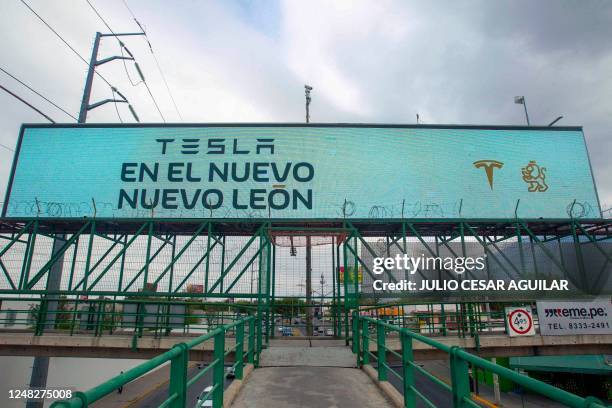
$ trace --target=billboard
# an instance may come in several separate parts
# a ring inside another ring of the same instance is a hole
[[[601,299],[592,301],[538,301],[537,306],[538,316],[541,335],[565,335],[588,334],[612,334],[612,305],[609,299]]]
[[[276,218],[281,219],[396,218],[515,218],[570,218],[599,218],[601,214],[584,138],[581,128],[536,128],[512,127],[354,125],[23,125],[3,210],[4,217],[44,217],[67,218],[83,217],[130,218]]]

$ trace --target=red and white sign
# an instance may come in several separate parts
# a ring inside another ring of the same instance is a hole
[[[531,307],[507,307],[505,309],[507,326],[508,333],[510,337],[525,336],[531,336],[535,335],[535,330],[531,311]]]

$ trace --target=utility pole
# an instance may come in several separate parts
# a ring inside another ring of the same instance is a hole
[[[96,67],[103,64],[117,59],[134,60],[133,56],[125,46],[120,42],[123,49],[128,53],[129,57],[115,56],[98,61],[98,51],[101,38],[106,36],[143,35],[145,33],[103,34],[97,31],[92,50],[92,54],[87,75],[78,119],[78,123],[82,124],[86,122],[88,111],[109,102],[127,103],[135,119],[139,121],[135,111],[124,96],[113,87],[113,93],[117,93],[122,99],[107,99],[90,106],[91,91]],[[47,328],[54,328],[57,312],[60,308],[58,292],[60,290],[64,263],[64,254],[61,254],[51,267],[48,273],[46,288],[46,293],[42,299],[39,308],[39,314],[46,308],[46,317],[42,319],[44,326],[43,330]],[[34,358],[30,381],[30,389],[46,389],[50,358],[38,356]],[[52,258],[60,252],[66,241],[66,234],[55,234],[52,251]],[[27,400],[25,408],[43,408],[44,400]],[[142,79],[144,80],[141,70],[135,61],[137,71]],[[47,307],[42,307],[46,301]],[[83,290],[88,289],[83,286]]]
[[[85,123],[86,121],[89,104],[95,71],[95,67],[96,65],[98,52],[101,36],[101,32],[96,32],[95,40],[93,45],[91,58],[87,75],[79,113],[78,123]]]
[[[122,41],[119,41],[120,46],[129,56],[114,56],[98,60],[98,52],[101,39],[105,37],[113,37],[117,38],[123,36],[142,36],[147,35],[143,32],[135,33],[117,33],[105,34],[96,32],[90,61],[81,103],[79,114],[78,123],[85,123],[87,118],[88,111],[96,108],[110,102],[115,103],[127,103],[130,111],[135,120],[139,123],[139,119],[135,111],[125,96],[115,88],[111,87],[113,93],[119,95],[120,99],[106,99],[96,103],[90,104],[91,91],[96,67],[115,60],[129,60],[134,61],[135,67],[138,74],[143,82],[145,81],[142,71],[132,54]]]

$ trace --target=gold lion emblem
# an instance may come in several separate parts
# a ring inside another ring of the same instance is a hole
[[[531,192],[543,192],[547,191],[548,187],[545,181],[546,176],[545,174],[546,168],[538,165],[535,160],[531,160],[527,166],[522,168],[522,177],[525,182],[529,184],[528,191]]]

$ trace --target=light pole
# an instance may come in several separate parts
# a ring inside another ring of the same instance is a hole
[[[309,106],[311,102],[310,92],[314,89],[312,87],[308,85],[304,85],[305,91],[306,105],[305,103],[306,111],[306,123],[309,123],[310,116],[309,113]]]
[[[514,99],[514,103],[517,104],[522,104],[524,107],[525,114],[528,127],[529,125],[530,127],[530,123],[527,109],[526,105],[526,101],[524,96],[515,96]]]
[[[564,117],[562,116],[558,116],[557,118],[550,123],[549,123],[548,127],[551,127],[556,123]]]

